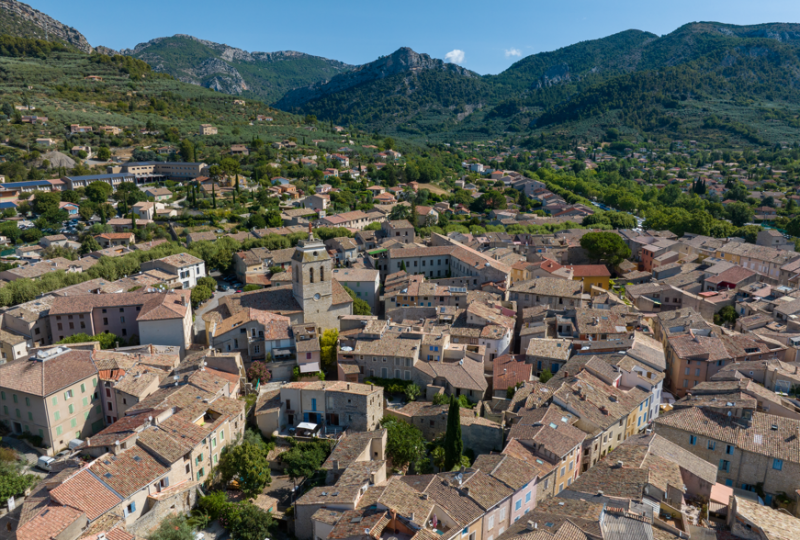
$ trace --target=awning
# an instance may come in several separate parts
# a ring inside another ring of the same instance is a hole
[[[366,252],[370,255],[377,255],[388,251],[388,249],[384,248],[381,248],[377,249],[368,251]]]
[[[299,368],[301,373],[319,372],[320,370],[319,362],[309,362],[311,363],[300,364]]]
[[[310,430],[314,431],[313,430],[317,429],[317,424],[305,422],[301,422],[301,423],[297,425],[297,429]]]

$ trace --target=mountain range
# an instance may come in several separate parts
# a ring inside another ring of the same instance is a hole
[[[618,138],[689,137],[762,144],[794,140],[800,117],[800,24],[781,23],[739,26],[713,22],[689,23],[662,37],[636,29],[523,58],[499,74],[482,76],[467,69],[403,48],[359,67],[294,51],[251,52],[185,35],[158,38],[118,52],[147,62],[156,71],[166,73],[183,82],[204,86],[221,92],[258,99],[282,110],[376,131],[437,139],[479,139],[497,135],[554,136],[576,139],[605,138],[613,130]],[[115,53],[103,47],[92,48],[79,32],[15,0],[0,0],[0,33],[58,41],[83,52]]]

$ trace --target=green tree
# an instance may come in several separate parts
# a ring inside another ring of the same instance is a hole
[[[5,505],[7,500],[13,496],[19,496],[23,494],[25,490],[33,486],[38,479],[36,475],[30,474],[22,474],[22,463],[17,460],[16,453],[12,451],[0,454],[0,505]],[[5,451],[7,448],[0,448],[0,451]]]
[[[598,260],[605,260],[614,267],[624,260],[630,258],[631,251],[619,235],[611,232],[593,232],[585,234],[580,241],[581,247],[586,250],[590,258]]]
[[[401,470],[410,464],[416,464],[423,458],[425,451],[425,440],[420,430],[406,422],[390,416],[385,416],[381,422],[381,426],[387,429],[387,446],[386,451],[391,460],[394,467]]]
[[[345,291],[349,294],[353,301],[353,315],[372,315],[371,308],[367,302],[360,298],[358,298],[356,294],[353,290],[346,286],[344,286]]]
[[[405,395],[408,401],[415,401],[421,394],[421,389],[418,385],[414,384],[409,384],[411,385],[406,386],[404,390]]]
[[[209,288],[204,286],[198,285],[192,290],[191,295],[191,300],[195,308],[200,304],[211,298],[213,292]]]
[[[470,205],[470,210],[477,212],[482,213],[488,210],[503,209],[507,208],[507,203],[504,194],[499,191],[492,190],[482,194],[479,198],[474,200]]]
[[[460,407],[457,399],[451,399],[448,413],[444,445],[445,453],[445,470],[452,470],[455,466],[460,466],[463,453],[463,443],[461,431],[460,412]]]
[[[226,506],[223,515],[220,519],[220,522],[230,534],[232,538],[239,540],[264,540],[274,535],[269,532],[273,529],[274,521],[270,513],[264,511],[249,502],[245,502],[237,504],[230,504]]]
[[[86,254],[101,250],[102,248],[95,238],[89,234],[84,239],[81,244],[79,252],[82,255],[86,255]]]
[[[332,369],[336,362],[338,345],[338,330],[334,329],[326,329],[319,338],[321,350],[320,354],[323,370],[326,371]]]
[[[207,276],[197,279],[197,285],[206,287],[212,291],[217,291],[217,282],[214,278]]]
[[[734,202],[727,204],[725,208],[728,214],[729,219],[734,226],[740,227],[753,220],[754,214],[753,208],[749,204],[742,202]]]
[[[401,260],[400,266],[400,270],[404,271],[408,270],[406,268],[405,261]]]
[[[113,192],[113,188],[105,182],[99,181],[93,181],[85,189],[85,194],[88,199],[93,202],[99,204],[105,203],[109,198]]]
[[[86,343],[94,341],[100,343],[101,349],[111,349],[125,345],[125,340],[109,332],[104,332],[102,333],[91,336],[85,333],[74,334],[59,341],[58,344],[63,344]]]
[[[329,441],[323,440],[318,441],[302,442],[295,442],[292,448],[288,451],[281,454],[280,458],[284,466],[284,470],[292,480],[310,477],[317,471],[318,471],[331,452],[331,445]]]
[[[180,144],[179,152],[184,162],[195,162],[195,148],[192,142],[188,139],[183,139]]]
[[[212,522],[220,517],[221,517],[228,503],[226,493],[223,491],[214,491],[197,500],[197,509],[202,513],[208,516]]]
[[[181,515],[168,517],[163,520],[157,529],[148,536],[148,540],[194,540],[194,535],[192,529],[189,525],[185,516]]]
[[[790,235],[796,237],[800,237],[800,215],[790,220],[786,227],[786,232]]]
[[[393,221],[398,220],[408,220],[410,217],[410,208],[407,206],[402,204],[398,204],[393,207],[388,218]]]
[[[109,148],[105,146],[102,146],[98,148],[97,155],[97,159],[103,161],[107,161],[111,158],[111,153]]]
[[[718,325],[731,324],[729,325],[734,325],[739,316],[734,307],[732,306],[725,306],[718,312],[714,314],[714,323]]]
[[[60,197],[58,192],[51,192],[37,191],[34,196],[32,207],[34,212],[38,214],[45,214],[51,212],[57,212],[59,208]]]
[[[541,383],[545,383],[553,377],[553,373],[547,368],[545,368],[540,374],[539,379]]]
[[[244,494],[248,497],[254,497],[261,493],[262,489],[271,482],[270,467],[267,459],[267,452],[264,448],[248,443],[243,443],[236,446],[228,446],[220,459],[219,470],[222,480],[226,483],[233,479],[237,480]]]

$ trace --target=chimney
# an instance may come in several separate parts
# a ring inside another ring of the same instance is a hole
[[[616,464],[617,468],[622,468],[624,464],[623,461],[617,461]]]
[[[470,492],[470,488],[468,486],[464,486],[463,488],[464,494],[468,496]]]
[[[339,460],[333,460],[332,465],[333,465],[333,469],[334,471],[338,471],[339,469]]]
[[[370,484],[374,485],[376,482],[376,471],[375,473],[374,471],[370,473]]]
[[[564,373],[564,377],[567,378],[569,377],[569,371],[566,371],[565,369]]]
[[[428,493],[423,493],[422,495],[422,499],[424,500],[428,500],[429,496]]]

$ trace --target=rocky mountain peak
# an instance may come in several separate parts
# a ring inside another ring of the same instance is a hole
[[[86,53],[90,53],[94,50],[86,38],[77,30],[64,24],[24,3],[13,0],[0,0],[0,9],[23,24],[27,23],[39,29],[34,37],[51,41],[59,41],[70,45]]]

